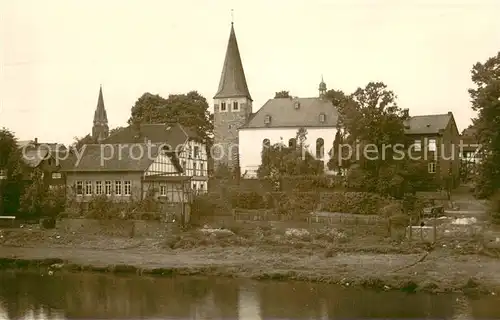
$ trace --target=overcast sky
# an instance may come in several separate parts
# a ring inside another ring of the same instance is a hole
[[[288,90],[295,96],[316,96],[322,73],[329,89],[341,89],[349,93],[371,81],[383,81],[395,92],[402,107],[409,108],[412,115],[453,111],[460,130],[469,125],[472,115],[467,89],[472,86],[470,72],[472,65],[496,54],[500,49],[500,1],[409,1],[359,1],[351,0],[257,1],[85,0],[14,0],[0,0],[0,58],[1,63],[0,92],[0,126],[13,130],[21,141],[37,137],[44,142],[71,142],[74,136],[83,136],[90,132],[100,83],[103,87],[105,104],[111,128],[125,124],[135,101],[146,91],[164,96],[196,90],[206,97],[210,104],[217,88],[230,29],[231,9],[234,9],[235,29],[250,91],[254,99],[254,111],[261,107],[276,91]]]

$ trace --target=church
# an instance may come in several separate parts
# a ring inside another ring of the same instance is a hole
[[[307,131],[307,138],[306,143],[311,154],[322,160],[326,170],[330,157],[328,153],[332,146],[337,130],[338,113],[337,109],[331,102],[324,98],[327,88],[322,78],[318,88],[318,96],[301,98],[297,97],[269,99],[261,108],[253,112],[252,98],[247,83],[234,28],[232,23],[224,62],[218,89],[214,97],[214,139],[215,147],[213,151],[216,166],[225,165],[232,169],[239,169],[242,178],[255,178],[261,162],[261,154],[263,146],[281,143],[290,146],[294,144],[297,130],[304,127]]]

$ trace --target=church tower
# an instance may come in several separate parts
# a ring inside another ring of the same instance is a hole
[[[99,142],[108,137],[109,133],[107,114],[105,109],[102,91],[102,85],[99,91],[98,101],[94,116],[92,131],[92,137]]]
[[[231,23],[230,33],[223,67],[217,92],[214,97],[214,146],[213,155],[216,168],[222,165],[227,165],[231,170],[235,170],[239,178],[239,160],[238,129],[247,123],[252,113],[252,99],[249,92],[243,67],[238,46],[233,23]]]
[[[326,83],[324,82],[323,77],[323,75],[321,81],[322,82],[320,82],[318,90],[319,90],[319,96],[320,98],[324,98],[327,91]]]

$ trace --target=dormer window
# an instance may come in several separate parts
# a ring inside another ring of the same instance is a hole
[[[226,103],[225,102],[221,102],[221,106],[220,110],[222,111],[226,111],[227,110],[226,107]]]
[[[271,120],[271,116],[270,115],[266,115],[264,121],[265,124],[270,124]]]
[[[233,110],[235,111],[239,110],[239,106],[237,101],[234,101],[233,104]]]
[[[326,119],[326,115],[323,113],[322,112],[319,116],[319,121],[322,123],[324,123]]]
[[[294,107],[295,109],[299,109],[300,107],[300,102],[299,101],[295,101],[294,103]]]

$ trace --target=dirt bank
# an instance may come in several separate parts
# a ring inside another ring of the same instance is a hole
[[[39,267],[48,268],[56,272],[60,269],[75,271],[85,270],[164,275],[213,275],[262,279],[317,281],[351,286],[360,285],[373,288],[439,292],[462,291],[469,293],[480,293],[491,294],[500,293],[499,261],[492,258],[474,255],[455,255],[447,250],[441,249],[429,253],[417,254],[394,254],[340,253],[330,257],[310,251],[292,250],[288,253],[271,252],[253,247],[207,247],[191,249],[164,250],[124,249],[110,250],[38,247],[34,248],[0,247],[0,268],[10,268]]]

